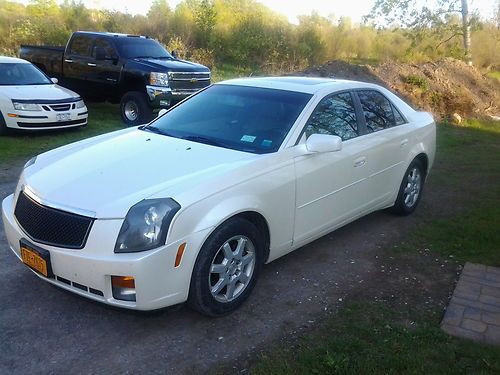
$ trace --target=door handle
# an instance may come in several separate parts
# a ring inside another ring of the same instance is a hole
[[[366,157],[361,157],[357,159],[354,162],[354,167],[360,167],[366,164]]]
[[[73,63],[73,60],[69,59],[65,59],[64,61],[68,63]]]
[[[401,147],[405,147],[408,143],[409,142],[408,139],[405,139],[401,141],[400,146]]]
[[[96,67],[96,64],[94,63],[90,63],[90,61],[87,65],[91,67]]]

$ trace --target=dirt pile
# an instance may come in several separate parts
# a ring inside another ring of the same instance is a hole
[[[450,58],[446,58],[435,62],[428,62],[416,64],[396,63],[384,63],[378,66],[358,65],[340,61],[331,61],[321,66],[313,67],[298,73],[302,75],[338,78],[370,82],[380,84],[390,89],[408,100],[417,108],[431,112],[439,119],[452,118],[453,114],[469,118],[488,118],[500,116],[500,82],[485,76],[478,70],[461,61]]]

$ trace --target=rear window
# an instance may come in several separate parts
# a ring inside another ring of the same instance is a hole
[[[364,113],[368,132],[374,132],[406,123],[405,120],[395,107],[384,95],[377,91],[373,90],[359,90],[356,91],[361,103],[362,108]]]

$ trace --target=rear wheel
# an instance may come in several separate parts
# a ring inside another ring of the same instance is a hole
[[[153,113],[152,109],[149,104],[147,99],[146,94],[136,91],[125,93],[120,102],[121,116],[124,123],[130,126],[134,126],[143,124],[149,122],[153,117]]]
[[[234,218],[221,225],[207,240],[200,251],[193,271],[188,302],[190,306],[204,315],[213,316],[222,316],[238,308],[249,296],[255,284],[263,261],[262,257],[264,246],[262,238],[256,226],[247,220],[240,218]]]
[[[425,176],[425,170],[419,159],[414,159],[406,171],[399,189],[398,196],[394,205],[391,209],[391,211],[397,214],[405,216],[414,212],[421,198]]]

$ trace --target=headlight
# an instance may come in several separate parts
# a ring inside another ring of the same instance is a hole
[[[134,205],[128,212],[120,230],[114,251],[116,253],[123,253],[138,252],[152,249],[164,244],[171,221],[175,214],[180,209],[180,205],[169,197],[168,199],[156,199],[144,200]]]
[[[79,100],[76,104],[76,108],[78,109],[86,107],[85,106],[85,104],[83,100]]]
[[[150,73],[150,83],[151,85],[162,86],[168,86],[168,74],[166,73],[165,73],[154,72]]]
[[[35,157],[33,157],[27,161],[23,168],[24,169],[25,169],[30,166],[34,164],[35,164],[37,157],[36,155]]]
[[[42,109],[40,106],[40,105],[33,103],[25,103],[13,102],[13,105],[16,110],[27,111],[41,111]]]

